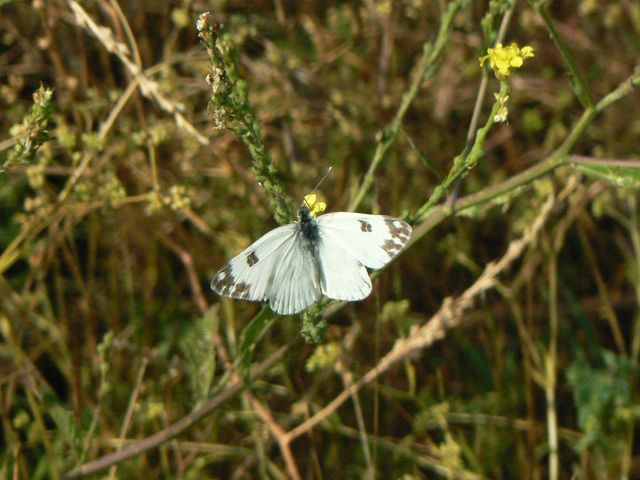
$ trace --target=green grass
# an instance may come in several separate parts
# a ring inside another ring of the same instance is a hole
[[[233,2],[75,2],[0,2],[0,479],[45,479],[86,474],[93,478],[531,478],[635,478],[639,475],[640,238],[638,180],[640,8],[634,2],[496,1]],[[263,305],[218,298],[207,285],[225,261],[272,227],[292,220],[295,207],[331,166],[333,170],[318,191],[330,211],[351,210],[394,215],[413,222],[411,246],[375,279],[372,296],[356,304],[322,302],[300,316],[279,318]],[[502,80],[479,61],[495,43],[531,45],[536,54]],[[204,9],[210,10],[209,23],[195,24]]]

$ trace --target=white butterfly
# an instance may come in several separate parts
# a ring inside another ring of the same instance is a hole
[[[254,301],[268,301],[272,310],[283,315],[298,313],[317,301],[323,294],[331,299],[353,301],[364,299],[370,294],[372,287],[366,268],[380,269],[402,250],[411,236],[412,228],[404,221],[388,216],[346,212],[329,213],[315,218],[317,214],[327,208],[323,201],[316,203],[316,195],[311,194],[306,196],[298,211],[298,221],[270,231],[228,262],[216,275],[211,282],[211,288],[219,294],[235,298]]]

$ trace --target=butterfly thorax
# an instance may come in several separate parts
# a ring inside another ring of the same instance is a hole
[[[319,286],[321,282],[321,275],[319,265],[319,253],[320,237],[319,226],[312,213],[305,203],[303,203],[298,210],[298,217],[297,228],[305,248],[311,255],[314,274],[314,283]]]
[[[306,245],[307,249],[315,253],[319,242],[319,228],[317,222],[312,215],[308,207],[303,203],[298,210],[298,226]]]

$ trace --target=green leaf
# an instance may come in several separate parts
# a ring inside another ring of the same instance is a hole
[[[584,435],[580,443],[580,448],[596,447],[608,454],[621,449],[630,430],[636,422],[635,413],[638,402],[633,393],[633,382],[638,370],[637,363],[622,355],[602,350],[599,354],[593,367],[588,361],[584,353],[579,351],[576,359],[566,370],[567,381],[571,387],[578,416],[578,424]]]
[[[255,318],[246,326],[240,336],[239,349],[239,362],[241,375],[246,385],[250,385],[250,372],[254,349],[257,343],[271,326],[277,315],[269,308],[265,305]]]
[[[208,397],[214,377],[216,362],[215,344],[213,339],[219,328],[219,305],[215,305],[208,309],[204,316],[197,320],[194,326],[184,338],[181,343],[181,347],[190,366],[189,373],[193,391],[197,399],[201,400]]]
[[[81,440],[76,427],[75,418],[73,411],[63,408],[61,405],[55,404],[48,409],[48,413],[56,426],[56,430],[68,445],[72,454],[74,461],[78,461],[81,457],[81,453],[82,449]]]
[[[616,166],[601,164],[590,164],[580,162],[575,164],[578,169],[585,174],[591,176],[607,181],[618,187],[629,188],[636,188],[640,187],[640,168],[621,166]]]

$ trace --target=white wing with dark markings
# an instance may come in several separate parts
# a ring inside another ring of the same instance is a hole
[[[283,315],[296,313],[306,308],[316,301],[321,295],[313,260],[311,253],[306,251],[299,237],[301,233],[294,223],[274,229],[266,234],[228,262],[216,275],[211,282],[211,288],[219,294],[234,298],[255,301],[269,301],[271,307],[275,312]]]
[[[365,214],[350,212],[337,212],[320,216],[317,220],[322,238],[328,238],[334,249],[338,248],[349,253],[363,265],[373,269],[380,269],[402,250],[410,238],[412,229],[406,222],[389,216]]]
[[[389,216],[344,212],[331,213],[314,218],[317,212],[303,202],[298,213],[298,222],[277,228],[266,234],[228,262],[216,275],[211,283],[211,288],[218,293],[229,297],[255,301],[269,301],[270,307],[278,314],[295,314],[307,308],[323,294],[332,299],[351,301],[365,299],[373,288],[366,268],[381,269],[405,247],[410,238],[412,229],[406,222]]]

